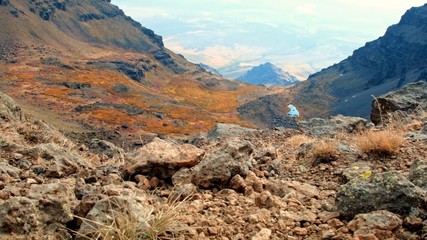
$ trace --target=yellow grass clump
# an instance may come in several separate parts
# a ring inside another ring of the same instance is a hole
[[[398,130],[385,129],[377,131],[371,130],[365,132],[358,135],[356,140],[356,144],[360,151],[364,153],[378,155],[382,156],[387,155],[391,155],[397,151],[401,147],[405,140],[403,132]]]
[[[73,231],[78,239],[86,239],[91,240],[95,239],[112,240],[145,240],[174,239],[173,234],[179,232],[179,222],[178,218],[182,215],[185,208],[184,205],[192,195],[188,196],[181,200],[181,195],[170,198],[167,203],[160,204],[156,206],[146,206],[146,210],[136,212],[130,207],[114,201],[109,201],[109,208],[107,211],[109,222],[100,222],[87,218],[76,216],[79,219],[86,225],[84,233]]]
[[[303,144],[307,143],[311,143],[315,141],[316,140],[306,135],[300,134],[296,134],[298,135],[294,135],[288,139],[287,138],[286,145],[288,145],[296,148],[297,147],[301,146]]]
[[[337,159],[337,147],[336,143],[332,141],[321,140],[316,142],[315,142],[312,149],[313,159],[312,165],[314,166],[319,164],[320,163],[326,163],[334,161]]]

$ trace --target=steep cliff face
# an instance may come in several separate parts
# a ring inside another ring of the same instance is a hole
[[[420,7],[414,7],[407,11],[399,23],[388,28],[384,36],[374,41],[368,43],[363,47],[355,51],[352,56],[343,61],[309,77],[308,81],[297,87],[297,100],[304,104],[310,104],[309,98],[322,98],[322,94],[327,95],[331,100],[321,105],[325,114],[342,114],[366,117],[370,114],[370,103],[372,99],[372,95],[377,96],[400,88],[408,83],[425,79],[427,74],[427,25],[427,4]],[[311,95],[313,91],[321,94]],[[310,111],[305,114],[311,116]]]

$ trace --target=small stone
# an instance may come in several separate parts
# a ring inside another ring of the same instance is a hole
[[[244,192],[246,187],[246,184],[243,178],[238,174],[231,179],[229,184],[230,188],[236,191],[237,192]]]
[[[297,227],[293,229],[294,234],[301,236],[306,236],[308,234],[308,230],[305,228]]]
[[[322,239],[330,239],[332,238],[337,234],[333,231],[335,230],[328,230],[322,234]]]
[[[10,192],[2,190],[0,192],[0,199],[2,200],[6,200],[10,198]]]
[[[423,221],[422,219],[415,216],[409,216],[405,218],[403,222],[403,226],[409,230],[414,231],[421,229],[423,226]]]
[[[142,175],[137,175],[135,178],[135,180],[139,183],[137,184],[138,188],[143,189],[148,189],[146,190],[150,189],[151,185],[150,184],[150,180],[148,180],[148,178]]]
[[[154,189],[158,187],[160,183],[159,179],[156,177],[152,177],[149,182],[150,184],[150,189]]]
[[[209,234],[212,236],[218,235],[219,232],[219,228],[217,227],[209,227],[208,230]]]
[[[338,218],[340,214],[338,213],[340,212],[329,212],[325,211],[323,212],[322,212],[318,214],[318,218],[324,223],[329,221],[330,220],[334,218]]]
[[[335,219],[331,219],[328,221],[327,222],[329,225],[337,229],[345,225],[338,219],[334,218]]]
[[[273,206],[274,202],[273,198],[270,192],[266,191],[265,191],[261,193],[255,198],[255,205],[260,208],[270,208]]]
[[[256,235],[251,238],[251,240],[269,240],[271,236],[272,232],[271,230],[267,228],[264,228],[260,230]]]
[[[28,178],[26,181],[27,184],[29,185],[33,184],[37,184],[38,183],[35,179],[31,178]]]

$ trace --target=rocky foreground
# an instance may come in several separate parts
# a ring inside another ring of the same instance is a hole
[[[389,152],[363,151],[357,143],[364,133],[378,129],[364,119],[339,116],[328,119],[313,119],[300,123],[298,130],[280,128],[265,130],[250,129],[220,124],[207,135],[184,142],[171,139],[154,138],[151,142],[129,153],[106,141],[94,139],[87,145],[76,145],[54,129],[41,122],[25,116],[11,98],[0,93],[0,120],[1,124],[0,147],[0,239],[96,239],[109,227],[134,229],[139,228],[149,229],[151,233],[144,233],[139,239],[159,238],[164,239],[367,239],[427,239],[427,233],[427,125],[425,100],[416,99],[409,109],[392,109],[394,122],[388,123],[394,135],[402,134],[404,140],[397,149]],[[411,115],[401,110],[412,111]],[[422,84],[415,89],[427,86]]]

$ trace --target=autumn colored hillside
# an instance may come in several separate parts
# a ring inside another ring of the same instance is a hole
[[[107,1],[92,0],[76,1],[62,1],[58,0],[44,1],[11,1],[2,1],[0,8],[0,90],[14,97],[22,106],[28,112],[61,129],[70,136],[82,140],[96,136],[101,136],[117,143],[131,146],[157,134],[189,136],[208,131],[218,122],[235,123],[250,125],[241,120],[236,110],[241,104],[262,95],[268,94],[269,90],[224,79],[210,74],[164,47],[161,37],[124,14],[121,10]]]

